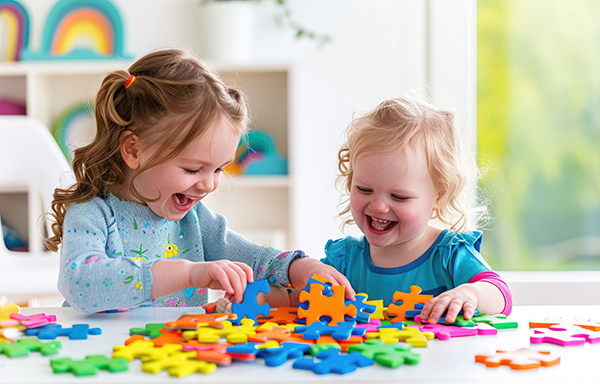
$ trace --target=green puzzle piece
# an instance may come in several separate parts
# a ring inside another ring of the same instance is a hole
[[[331,348],[335,348],[339,350],[341,350],[341,346],[338,344],[329,344],[325,343],[327,344],[314,344],[310,347],[309,351],[311,355],[316,357],[317,354],[321,352]]]
[[[476,323],[486,323],[498,329],[507,329],[518,328],[518,323],[515,321],[508,320],[506,315],[495,315],[481,314],[476,316],[471,319]]]
[[[65,358],[51,359],[50,364],[55,374],[56,373],[60,373],[71,372],[77,376],[94,375],[101,369],[107,370],[111,372],[120,372],[128,370],[128,363],[127,359],[123,358],[110,359],[103,355],[92,355],[86,356],[85,360],[73,360],[70,358]]]
[[[383,341],[375,339],[365,340],[364,344],[353,345],[348,347],[348,352],[353,351],[358,351],[363,355],[374,360],[380,364],[388,367],[395,368],[403,364],[408,364],[413,365],[418,363],[420,359],[420,355],[412,352],[412,345],[403,343],[385,344]]]
[[[160,329],[166,328],[165,327],[165,323],[149,323],[151,324],[146,324],[146,328],[142,329],[143,328],[131,328],[130,331],[130,335],[138,334],[141,335],[147,336],[151,339],[157,338],[157,337],[161,336]]]
[[[464,315],[458,314],[454,322],[439,321],[439,324],[446,325],[451,325],[461,327],[474,327],[475,325],[474,321],[472,320],[466,320],[464,319]]]
[[[30,352],[39,352],[44,356],[58,353],[58,349],[61,348],[61,342],[57,341],[47,342],[46,343],[42,342],[36,337],[30,337],[28,338],[24,338],[18,339],[16,343],[6,342],[0,343],[0,354],[3,353],[11,358],[21,356],[28,356]]]

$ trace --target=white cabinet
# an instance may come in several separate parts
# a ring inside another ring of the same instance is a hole
[[[227,218],[229,227],[260,243],[269,243],[280,248],[289,249],[294,243],[294,230],[292,206],[293,192],[293,162],[290,155],[293,151],[290,145],[291,119],[291,85],[292,67],[288,64],[216,65],[226,84],[238,86],[248,94],[254,127],[260,131],[267,133],[273,140],[280,154],[288,158],[288,175],[266,176],[225,176],[218,190],[208,197],[205,202],[213,211],[223,214]],[[128,68],[129,63],[114,61],[74,62],[57,61],[53,62],[21,62],[0,64],[0,99],[9,99],[25,104],[27,115],[37,118],[50,129],[62,113],[73,104],[84,101],[92,106],[94,97],[105,75],[112,70]]]

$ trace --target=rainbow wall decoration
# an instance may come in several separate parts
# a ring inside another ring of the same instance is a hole
[[[241,138],[236,153],[234,161],[224,169],[229,173],[234,174],[259,175],[283,175],[288,173],[288,166],[286,158],[280,155],[273,140],[267,133],[254,130],[250,130],[247,135]]]
[[[29,38],[29,17],[27,11],[21,4],[16,1],[10,0],[0,0],[0,61],[6,61],[10,62],[20,60],[23,49],[28,46]]]
[[[130,58],[124,51],[124,30],[120,15],[114,5],[107,0],[60,0],[51,10],[44,26],[40,52],[36,53],[25,50],[22,60],[31,60],[66,59],[71,60],[113,58],[113,57]]]

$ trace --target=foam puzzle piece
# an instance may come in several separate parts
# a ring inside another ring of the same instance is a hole
[[[368,332],[378,332],[379,327],[381,327],[381,320],[374,318],[372,318],[368,324],[357,324],[354,328],[361,329],[365,329],[365,333]],[[400,324],[400,329],[403,327],[404,323],[397,323],[395,324]]]
[[[179,352],[171,355],[164,359],[156,360],[148,362],[142,364],[142,371],[148,373],[157,373],[166,369],[170,376],[175,377],[182,377],[194,373],[200,373],[207,374],[215,371],[218,366],[214,363],[203,361],[196,359],[197,351],[189,351],[187,352]]]
[[[547,316],[544,320],[540,321],[529,321],[529,328],[548,328],[553,325],[572,325],[576,326],[596,332],[600,330],[600,319],[596,319],[588,317],[565,318],[558,316]]]
[[[355,306],[346,305],[344,300],[345,290],[345,286],[331,286],[332,296],[327,296],[322,293],[325,288],[322,284],[312,283],[310,286],[310,292],[306,291],[301,292],[299,298],[299,302],[309,302],[309,309],[298,308],[298,317],[301,319],[306,319],[306,325],[309,326],[313,323],[320,321],[322,316],[327,316],[332,319],[327,325],[336,325],[345,320],[345,315],[356,317],[357,311]]]
[[[234,326],[231,322],[227,321],[222,322],[223,328],[215,328],[208,326],[201,326],[195,331],[184,331],[183,336],[185,340],[196,339],[202,343],[218,343],[221,337],[226,337],[228,342],[234,344],[247,342],[248,338],[248,335],[256,335],[256,327],[253,326],[254,320],[246,318],[241,320],[241,326]]]
[[[283,365],[288,359],[294,359],[301,358],[311,348],[311,344],[288,342],[283,342],[279,348],[265,348],[258,353],[258,357],[262,357],[265,361],[265,365],[272,367]]]
[[[365,336],[370,339],[374,338],[378,338],[386,344],[396,343],[402,340],[414,347],[427,347],[427,340],[430,340],[434,338],[434,332],[423,332],[417,327],[408,326],[403,328],[401,331],[393,328],[380,328],[378,333],[369,333]]]
[[[220,343],[218,344],[213,344],[208,347],[204,346],[200,347],[192,345],[187,345],[183,346],[183,351],[196,350],[197,354],[196,359],[214,363],[223,366],[232,364],[232,356],[227,353],[227,348],[232,345],[228,343]]]
[[[507,316],[502,314],[496,315],[480,314],[473,317],[472,321],[476,323],[482,323],[480,322],[486,323],[498,329],[514,329],[518,328],[518,324],[516,321],[508,320]]]
[[[10,317],[12,313],[20,313],[20,308],[17,304],[13,303],[7,303],[5,304],[0,304],[0,321],[4,321],[12,319]]]
[[[248,342],[248,343],[236,345],[227,348],[227,353],[233,357],[233,358],[237,358],[241,357],[247,360],[253,360],[256,356],[264,347],[271,348],[276,348],[280,346],[278,342],[274,340],[270,340],[266,343]]]
[[[326,322],[315,322],[309,326],[301,326],[295,327],[294,333],[302,333],[302,338],[306,340],[317,340],[323,335],[331,335],[336,340],[348,340],[352,335],[357,336],[363,336],[367,330],[363,328],[355,328],[355,323],[351,320],[346,322],[341,322],[336,326],[328,326]]]
[[[137,334],[147,336],[151,339],[157,338],[161,335],[160,330],[165,328],[165,323],[150,323],[146,324],[145,328],[130,328],[130,335]]]
[[[86,340],[89,335],[101,335],[101,328],[92,328],[87,324],[76,324],[72,325],[72,328],[62,328],[62,325],[56,324],[48,324],[41,327],[27,329],[25,332],[27,336],[36,336],[42,340],[53,340],[60,336],[66,336],[73,340]]]
[[[412,325],[409,327],[418,327],[423,332],[432,332],[439,340],[447,340],[454,337],[460,337],[482,335],[496,335],[498,331],[497,329],[487,324],[482,323],[477,325],[474,327],[462,327],[450,325],[436,324]]]
[[[419,286],[413,285],[410,288],[410,293],[398,291],[394,293],[392,298],[394,302],[401,302],[400,305],[393,303],[389,305],[386,312],[388,316],[391,315],[395,315],[391,322],[400,322],[406,320],[405,313],[408,310],[412,310],[415,308],[415,304],[424,304],[428,301],[433,298],[433,295],[423,295],[419,293],[423,291]]]
[[[355,351],[359,352],[365,356],[372,359],[379,364],[387,367],[394,368],[404,364],[414,365],[420,362],[420,355],[412,352],[412,346],[408,344],[397,343],[391,344],[385,344],[382,340],[366,340],[363,344],[350,346],[347,351]]]
[[[374,361],[358,352],[352,352],[344,355],[340,353],[340,351],[334,348],[330,348],[317,354],[317,358],[321,361],[316,362],[311,358],[303,358],[296,360],[293,364],[293,368],[298,369],[311,370],[317,374],[326,374],[331,373],[344,374],[355,371],[359,367],[364,367],[372,365]]]
[[[550,351],[535,351],[524,348],[510,352],[499,350],[495,352],[489,352],[476,355],[475,361],[483,363],[488,367],[497,367],[501,365],[506,365],[513,369],[518,370],[534,369],[543,366],[550,366],[558,364],[560,361],[560,357],[550,356]]]
[[[258,323],[262,324],[268,321],[273,322],[280,324],[286,324],[295,323],[298,319],[297,311],[297,307],[280,307],[275,309],[271,309],[268,316],[257,316]]]
[[[259,305],[257,301],[257,295],[261,292],[267,295],[270,291],[270,287],[267,280],[259,280],[252,283],[248,283],[244,292],[244,297],[242,303],[233,302],[231,307],[233,313],[237,314],[238,318],[237,320],[231,320],[235,324],[240,324],[240,319],[247,318],[254,320],[254,322],[258,323],[257,319],[257,315],[269,316],[270,311],[270,307],[267,303]]]
[[[28,338],[19,338],[16,343],[6,342],[0,344],[0,354],[4,354],[11,358],[21,356],[25,356],[29,355],[29,352],[39,352],[44,356],[56,354],[61,347],[61,342],[55,341],[45,343],[40,341],[37,337],[30,337]]]
[[[167,344],[161,347],[156,347],[152,341],[139,340],[125,346],[118,345],[113,347],[113,358],[124,358],[129,361],[131,361],[135,358],[140,358],[140,360],[145,361],[167,357],[174,352],[182,350],[182,346],[178,344]]]
[[[319,353],[328,349],[334,348],[339,350],[343,350],[339,344],[335,343],[327,343],[325,344],[314,344],[310,347],[309,352],[312,356],[316,356]]]
[[[471,320],[465,320],[463,314],[458,314],[454,322],[447,322],[445,319],[445,315],[442,315],[438,321],[438,324],[446,325],[450,325],[460,327],[475,327],[475,322]],[[420,315],[416,315],[414,318],[415,323],[419,323],[428,324],[429,322],[420,318]]]
[[[70,358],[59,358],[49,360],[54,373],[60,373],[71,372],[77,376],[95,375],[100,369],[109,371],[111,373],[127,371],[128,369],[128,360],[123,358],[111,359],[103,355],[91,355],[82,360],[73,360]]]
[[[534,330],[535,334],[530,337],[530,342],[534,344],[539,344],[545,342],[565,346],[573,346],[586,344],[586,342],[592,344],[600,342],[600,332],[589,331],[580,327],[569,325],[553,325],[548,328]]]
[[[321,338],[315,341],[315,344],[336,344],[340,347],[343,352],[346,352],[349,346],[354,345],[361,344],[364,342],[364,338],[360,336],[353,336],[348,340],[336,340],[331,337],[331,335],[322,335]]]
[[[356,295],[354,300],[350,300],[345,298],[345,304],[355,306],[357,310],[357,314],[353,317],[346,315],[345,318],[346,321],[351,321],[353,320],[362,323],[369,323],[371,316],[376,310],[376,306],[366,303],[365,300],[369,297],[365,294],[361,295]]]
[[[166,322],[163,327],[168,330],[180,329],[181,330],[195,330],[202,325],[208,325],[216,328],[221,327],[221,322],[225,320],[237,318],[238,317],[234,314],[213,313],[215,314],[206,313],[208,314],[185,314],[179,317],[179,319],[173,322]]]
[[[15,342],[22,333],[20,328],[18,328],[23,326],[19,326],[19,327],[0,328],[0,342]]]
[[[373,319],[383,320],[387,318],[386,317],[384,313],[384,308],[383,299],[375,300],[367,300],[369,296],[365,293],[357,293],[356,296],[360,296],[365,297],[365,300],[363,300],[363,303],[374,307],[376,309],[370,314],[370,318]]]
[[[303,339],[302,337],[298,336],[291,335],[291,332],[289,328],[281,327],[276,327],[272,329],[267,329],[258,327],[255,335],[249,335],[247,340],[254,342],[260,342],[264,343],[270,340],[276,340],[281,343],[284,342],[311,343],[311,342]]]
[[[18,325],[23,325],[29,328],[38,327],[43,325],[56,323],[56,315],[46,315],[43,313],[26,316],[22,315],[18,313],[13,313],[10,315],[10,319],[18,321]],[[4,322],[0,325],[5,326],[9,326]],[[12,325],[17,325],[16,323]]]

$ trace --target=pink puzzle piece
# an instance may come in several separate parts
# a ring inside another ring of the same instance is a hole
[[[600,319],[596,318],[584,317],[568,318],[557,316],[549,316],[542,321],[529,321],[529,328],[547,328],[553,325],[572,325],[587,329],[591,331],[600,331]]]
[[[418,327],[423,332],[430,332],[434,333],[435,337],[441,340],[447,340],[453,337],[460,337],[480,335],[497,335],[498,330],[488,324],[480,323],[473,327],[463,327],[443,325],[442,324],[408,325],[412,327]]]
[[[56,315],[46,315],[43,313],[26,316],[22,315],[18,313],[13,313],[10,315],[11,319],[18,321],[20,325],[24,325],[28,328],[32,328],[37,327],[48,324],[52,324],[56,323]],[[3,326],[5,326],[4,323],[3,321]]]
[[[546,329],[535,329],[535,334],[530,337],[530,342],[534,344],[539,344],[545,342],[565,346],[583,345],[587,342],[592,344],[600,342],[600,332],[590,331],[577,326],[567,325],[553,325]]]

